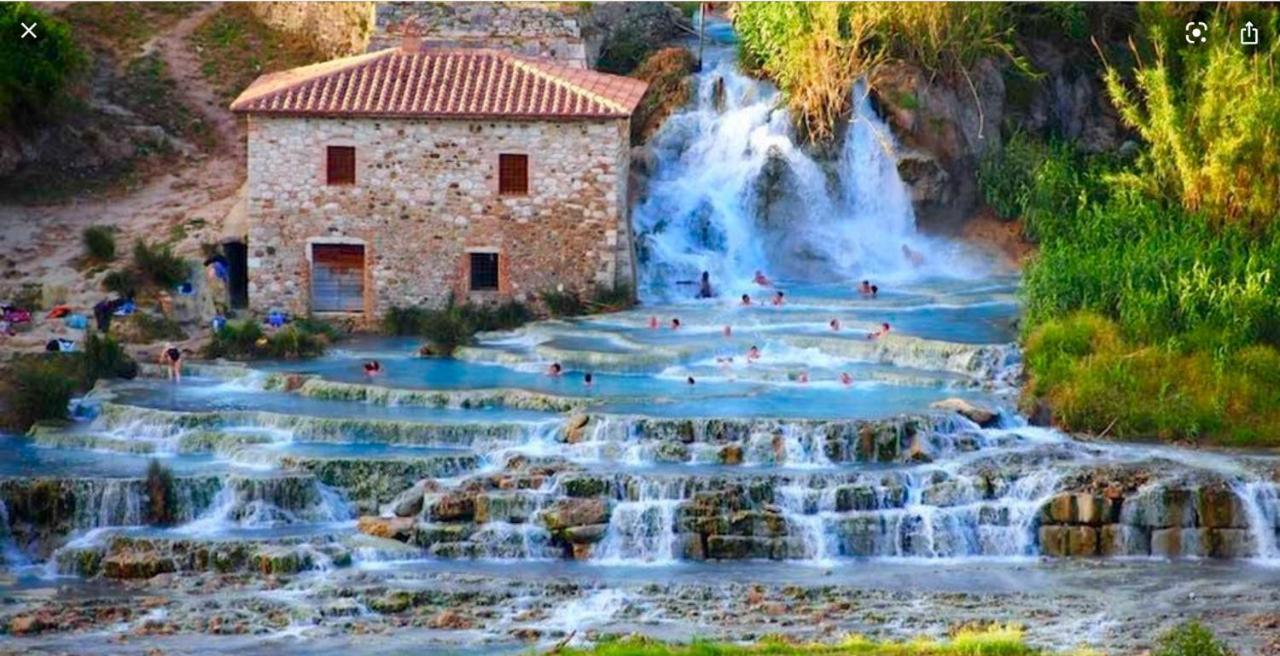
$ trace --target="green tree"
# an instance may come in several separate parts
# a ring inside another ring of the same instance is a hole
[[[84,68],[86,57],[74,40],[67,24],[37,10],[26,3],[0,4],[0,110],[0,124],[24,126],[38,123],[47,118],[49,109],[65,97],[66,89],[77,73]],[[23,31],[22,24],[37,23],[37,39],[19,38]]]

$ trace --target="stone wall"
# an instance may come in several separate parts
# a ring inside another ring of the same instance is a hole
[[[254,310],[282,309],[300,314],[309,312],[309,241],[361,243],[366,247],[365,316],[371,318],[396,305],[443,305],[452,293],[458,300],[534,299],[540,291],[559,288],[583,290],[597,284],[629,283],[634,267],[624,188],[629,173],[627,120],[555,122],[483,120],[462,121],[276,118],[253,116],[248,126],[250,246],[250,304]],[[499,152],[529,154],[529,196],[500,196],[497,192],[497,162]],[[468,293],[467,250],[500,252],[500,289],[496,292]],[[356,185],[324,185],[325,148],[329,145],[353,145],[356,149]]]
[[[330,57],[339,57],[362,52],[367,47],[374,23],[374,2],[253,2],[250,8],[258,18],[272,28],[306,38],[317,50]]]
[[[377,4],[374,34],[369,43],[370,51],[398,45],[407,23],[420,34],[426,45],[495,48],[524,55],[550,58],[575,67],[587,67],[589,60],[577,17],[553,3],[441,3],[386,2]]]

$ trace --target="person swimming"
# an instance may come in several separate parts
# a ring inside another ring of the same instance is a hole
[[[562,365],[558,362],[554,362],[547,368],[547,375],[553,377],[560,377],[563,371]]]
[[[671,326],[670,326],[672,330],[678,330],[682,325],[679,318],[672,318],[671,322]]]
[[[829,328],[833,331],[839,331],[841,327],[840,322],[838,318],[832,318],[829,322]]]
[[[586,372],[583,378],[583,382],[586,387],[592,387],[594,378],[592,372]]]
[[[741,297],[741,305],[746,306],[751,306],[752,302],[749,294],[744,293]]]
[[[784,305],[784,293],[781,291],[776,291],[772,299],[772,305],[776,306],[780,306]]]
[[[752,345],[748,350],[746,357],[748,362],[751,362],[760,359],[761,355],[760,350],[756,345]]]
[[[181,383],[181,369],[182,353],[171,341],[165,344],[160,356],[160,363],[168,366],[168,377],[176,383]]]
[[[756,285],[767,287],[772,286],[772,283],[766,275],[761,270],[756,270],[754,276],[753,280]]]
[[[847,372],[842,372],[840,376],[840,381],[842,384],[847,386],[853,384],[853,377]]]
[[[886,323],[882,323],[880,329],[867,335],[867,339],[877,339],[889,334],[890,330],[890,324]]]
[[[708,299],[714,296],[713,290],[711,285],[708,271],[703,271],[701,274],[699,286],[698,298],[703,299]]]
[[[363,371],[366,376],[371,378],[382,373],[383,369],[381,363],[377,360],[371,360],[365,362],[363,365]]]

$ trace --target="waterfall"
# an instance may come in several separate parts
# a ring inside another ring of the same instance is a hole
[[[677,510],[684,496],[681,481],[677,479],[645,479],[635,481],[635,489],[631,499],[618,502],[612,511],[605,537],[598,547],[594,561],[607,564],[628,564],[661,565],[673,563],[677,557],[675,524]]]
[[[1242,501],[1256,558],[1275,561],[1280,558],[1280,547],[1276,536],[1280,531],[1280,485],[1258,481],[1236,484],[1233,491]]]
[[[851,92],[851,110],[835,162],[822,161],[796,140],[790,116],[772,85],[743,75],[732,57],[722,57],[720,63],[696,76],[697,93],[690,107],[669,118],[651,141],[647,195],[633,213],[642,265],[641,292],[648,299],[665,300],[691,297],[697,289],[689,284],[707,270],[721,295],[751,291],[749,283],[756,269],[786,280],[809,281],[902,278],[941,273],[940,260],[955,268],[956,257],[934,257],[943,247],[917,233],[910,194],[897,172],[897,146],[887,126],[874,112],[866,86],[860,81]],[[903,252],[904,245],[925,255],[923,264],[910,262]]]

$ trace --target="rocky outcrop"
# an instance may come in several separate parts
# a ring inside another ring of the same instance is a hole
[[[287,456],[280,460],[283,469],[309,472],[324,484],[344,490],[348,498],[356,503],[361,511],[373,511],[419,481],[432,478],[448,478],[476,468],[479,460],[474,454],[415,457],[380,458],[355,457],[345,458],[315,458]]]
[[[266,576],[292,575],[307,570],[349,565],[351,561],[350,551],[339,542],[325,538],[303,539],[286,539],[263,542],[236,540],[220,540],[206,541],[186,539],[144,538],[113,536],[98,545],[63,549],[56,556],[58,571],[65,574],[112,579],[148,579],[161,574],[209,572],[224,573],[256,573]]]
[[[968,419],[984,429],[994,426],[999,420],[999,413],[990,409],[982,407],[968,401],[957,398],[951,398],[932,403],[930,408],[954,412]]]
[[[1172,482],[1148,484],[1136,489],[1121,483],[1107,484],[1105,489],[1063,493],[1052,498],[1041,508],[1038,535],[1041,554],[1052,557],[1127,556],[1242,558],[1256,555],[1257,546],[1249,532],[1249,520],[1243,499],[1234,491],[1222,483],[1209,482],[1193,485]]]

